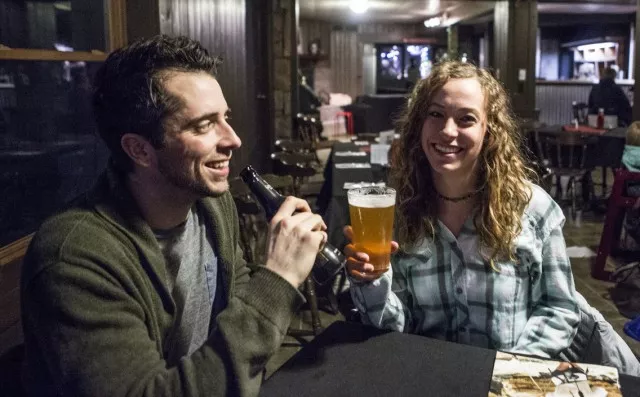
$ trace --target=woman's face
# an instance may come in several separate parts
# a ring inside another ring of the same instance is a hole
[[[436,181],[445,176],[448,182],[468,180],[469,176],[473,176],[474,180],[478,169],[478,159],[480,155],[486,130],[487,121],[485,106],[485,97],[480,84],[476,78],[450,79],[440,90],[435,93],[433,100],[427,111],[427,116],[422,127],[421,136],[421,142],[422,148],[433,170],[433,177]]]

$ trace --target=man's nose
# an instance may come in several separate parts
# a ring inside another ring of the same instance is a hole
[[[229,125],[226,126],[228,127],[224,129],[224,135],[220,141],[219,145],[229,149],[235,149],[240,147],[242,142],[238,135],[235,132],[233,128]]]

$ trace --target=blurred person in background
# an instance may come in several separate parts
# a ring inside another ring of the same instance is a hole
[[[616,71],[612,68],[606,68],[598,84],[593,86],[589,94],[588,105],[590,114],[598,114],[599,109],[604,109],[605,115],[616,115],[618,118],[618,126],[627,126],[631,123],[632,117],[632,109],[629,100],[621,88],[615,83]]]

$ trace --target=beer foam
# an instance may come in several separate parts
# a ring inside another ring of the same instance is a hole
[[[382,195],[349,195],[348,201],[350,205],[351,205],[363,208],[385,208],[393,206],[395,203],[395,195],[389,194],[384,194]]]

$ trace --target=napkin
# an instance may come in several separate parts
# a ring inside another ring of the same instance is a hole
[[[338,169],[364,169],[371,168],[371,164],[369,163],[338,163],[334,166]]]
[[[342,151],[338,152],[336,152],[335,151],[334,156],[342,157],[353,156],[367,156],[367,154],[366,152],[356,151]]]
[[[383,182],[376,182],[378,183],[371,182],[367,182],[361,181],[363,182],[345,182],[342,188],[346,190],[373,186],[381,187],[385,187],[387,185]]]
[[[390,144],[372,144],[370,152],[371,156],[370,163],[374,164],[388,165],[388,155],[390,148]]]

